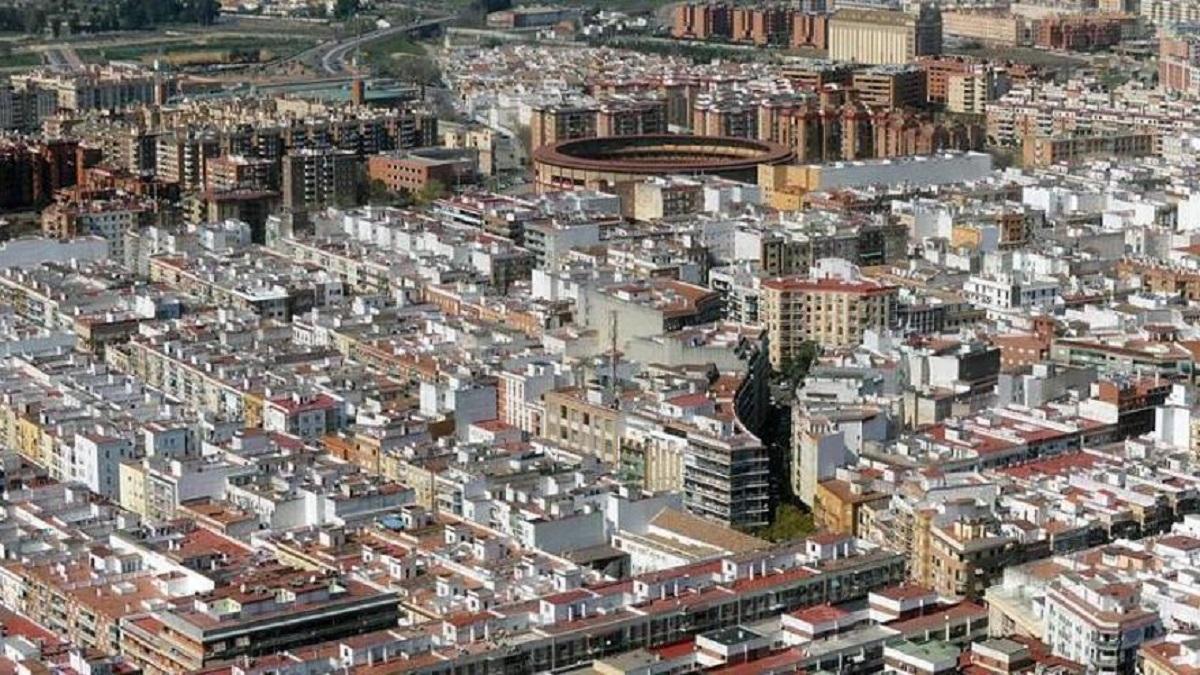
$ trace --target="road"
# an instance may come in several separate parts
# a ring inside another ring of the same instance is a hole
[[[378,30],[338,42],[318,46],[295,57],[307,62],[317,64],[323,72],[332,75],[346,74],[349,56],[357,49],[372,42],[390,37],[398,34],[420,30],[446,22],[448,18],[442,17]]]
[[[83,69],[83,62],[73,48],[67,45],[48,47],[43,53],[48,63],[53,69],[63,71],[78,71]]]

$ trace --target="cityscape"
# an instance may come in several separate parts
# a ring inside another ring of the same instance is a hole
[[[1200,675],[1200,0],[538,0],[0,0],[0,675],[684,675]]]

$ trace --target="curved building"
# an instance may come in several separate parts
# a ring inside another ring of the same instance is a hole
[[[716,175],[752,183],[756,181],[758,164],[786,164],[795,157],[791,149],[776,143],[740,138],[664,134],[660,135],[585,138],[569,140],[538,148],[533,155],[537,191],[581,189],[600,189],[653,176],[678,174],[689,175]]]

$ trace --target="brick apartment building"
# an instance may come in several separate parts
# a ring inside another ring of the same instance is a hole
[[[719,40],[763,46],[767,45],[823,49],[827,48],[828,15],[825,0],[809,0],[799,7],[780,5],[752,6],[733,6],[727,3],[688,3],[675,6],[672,36],[681,39],[704,40]]]

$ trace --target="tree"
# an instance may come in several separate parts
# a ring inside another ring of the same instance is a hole
[[[536,148],[533,147],[532,127],[523,124],[518,127],[516,134],[518,142],[520,143],[525,150],[527,154],[531,154]]]
[[[812,513],[804,511],[796,505],[785,503],[778,506],[769,525],[755,532],[756,535],[771,542],[780,543],[802,538],[812,533],[815,529]]]
[[[424,206],[443,196],[446,191],[446,186],[438,180],[432,180],[414,195],[414,200],[417,205]]]
[[[378,72],[380,76],[420,85],[437,85],[441,83],[441,72],[436,62],[427,56],[415,55],[406,55],[401,58],[388,58],[379,65]]]
[[[47,23],[47,13],[43,8],[32,7],[24,13],[23,21],[24,31],[30,34],[40,34],[45,30]]]
[[[367,188],[366,203],[374,206],[407,206],[412,202],[408,194],[392,192],[384,181],[378,179],[374,179],[369,182]]]
[[[800,345],[795,355],[784,360],[777,372],[777,377],[793,386],[798,386],[806,376],[819,355],[820,349],[816,342],[806,341]]]
[[[202,25],[212,25],[216,20],[219,15],[220,5],[218,0],[189,0],[184,11],[185,16],[180,17],[182,20],[194,22]]]
[[[360,5],[359,0],[336,0],[334,11],[334,18],[340,21],[344,21],[354,17],[360,9]]]
[[[151,18],[146,3],[141,0],[123,0],[117,11],[117,19],[118,27],[123,30],[140,30],[149,27],[151,23]]]

